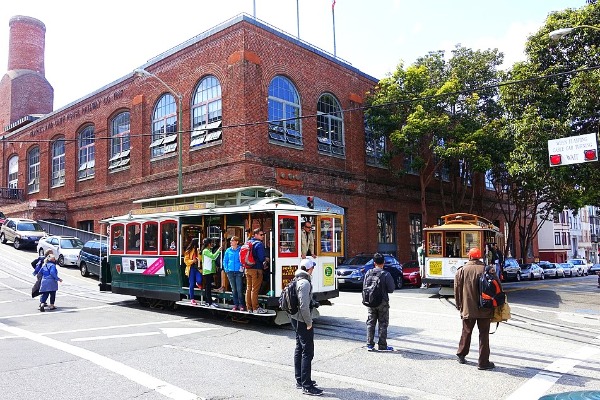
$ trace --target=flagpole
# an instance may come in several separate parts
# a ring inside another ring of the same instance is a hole
[[[256,2],[257,1],[253,0],[253,18],[256,19]]]
[[[298,40],[300,37],[299,20],[299,0],[296,0],[297,6],[297,34]]]
[[[333,43],[334,53],[334,57],[336,57],[336,45],[335,26],[335,14],[334,9],[336,1],[337,0],[333,0],[332,5],[332,11],[333,29]]]

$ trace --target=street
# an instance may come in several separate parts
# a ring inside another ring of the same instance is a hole
[[[34,280],[30,263],[35,256],[35,251],[19,251],[7,245],[0,245],[0,356],[0,399],[54,398],[59,399],[284,399],[305,398],[295,387],[292,359],[295,335],[289,325],[278,327],[257,319],[237,322],[210,311],[183,308],[168,310],[140,306],[134,298],[98,292],[96,278],[82,278],[77,269],[58,268],[63,281],[57,294],[56,311],[40,313],[37,309],[39,299],[32,299],[30,292]],[[360,302],[360,292],[342,292],[333,305],[320,307],[321,318],[315,322],[315,357],[313,361],[313,377],[324,391],[324,397],[335,399],[469,399],[491,396],[504,399],[536,399],[545,394],[576,390],[600,390],[600,297],[595,276],[504,284],[514,317],[507,323],[502,323],[491,337],[491,359],[497,367],[490,371],[478,371],[476,333],[466,365],[457,364],[455,354],[461,328],[460,319],[451,298],[438,297],[436,289],[403,288],[390,295],[391,310],[388,344],[395,347],[395,352],[367,352],[364,346],[366,310]]]

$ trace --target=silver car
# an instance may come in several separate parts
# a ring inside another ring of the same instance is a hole
[[[78,259],[80,251],[83,247],[84,243],[79,238],[72,236],[50,236],[40,240],[37,248],[39,256],[43,256],[48,250],[52,250],[57,259],[58,264],[61,266],[78,266]]]
[[[564,271],[562,267],[558,264],[554,263],[543,263],[545,264],[540,264],[541,267],[544,271],[544,275],[546,278],[550,277],[555,278],[564,277]]]
[[[568,263],[560,263],[559,265],[563,268],[564,274],[565,277],[569,276],[570,277],[578,276],[578,274],[577,267],[572,264],[567,262]]]

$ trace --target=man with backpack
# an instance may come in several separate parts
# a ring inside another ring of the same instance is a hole
[[[312,380],[311,373],[311,363],[314,356],[314,335],[313,324],[310,307],[312,302],[312,293],[311,276],[304,270],[299,267],[295,274],[296,287],[296,291],[298,302],[298,311],[291,315],[290,321],[296,333],[296,343],[294,355],[294,361],[296,385],[297,388],[302,388],[303,394],[318,396],[322,395],[323,391],[316,387],[316,382]]]
[[[483,370],[493,369],[495,367],[494,363],[489,361],[490,350],[489,343],[489,335],[491,319],[494,311],[493,308],[480,308],[480,300],[479,285],[481,275],[485,272],[485,266],[481,259],[481,251],[477,248],[471,248],[468,254],[470,260],[457,270],[454,280],[454,292],[457,309],[460,311],[462,322],[462,332],[457,353],[458,362],[461,364],[466,364],[466,357],[469,352],[473,329],[476,323],[479,331],[479,350],[478,369]]]
[[[376,325],[379,324],[378,337],[378,350],[392,351],[393,347],[387,345],[387,330],[389,323],[389,297],[388,293],[393,293],[395,287],[395,283],[390,273],[384,270],[384,256],[376,252],[374,256],[374,268],[370,269],[366,274],[363,283],[363,304],[368,307],[367,330],[367,348],[370,352],[375,350],[375,343],[374,341]]]
[[[264,233],[262,229],[257,228],[253,230],[253,237],[249,241],[252,261],[251,265],[247,264],[248,260],[241,260],[245,270],[246,282],[247,286],[246,291],[246,305],[249,313],[265,314],[267,311],[259,306],[258,298],[263,278],[263,268],[266,258],[265,251],[265,247],[262,241],[264,238]],[[243,247],[240,254],[241,258],[244,251]]]

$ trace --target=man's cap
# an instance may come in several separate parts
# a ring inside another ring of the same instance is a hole
[[[303,259],[300,264],[300,268],[305,270],[307,271],[315,267],[315,263],[312,259],[307,257],[308,258]]]
[[[481,252],[479,248],[475,247],[469,250],[468,254],[470,258],[481,258]]]

